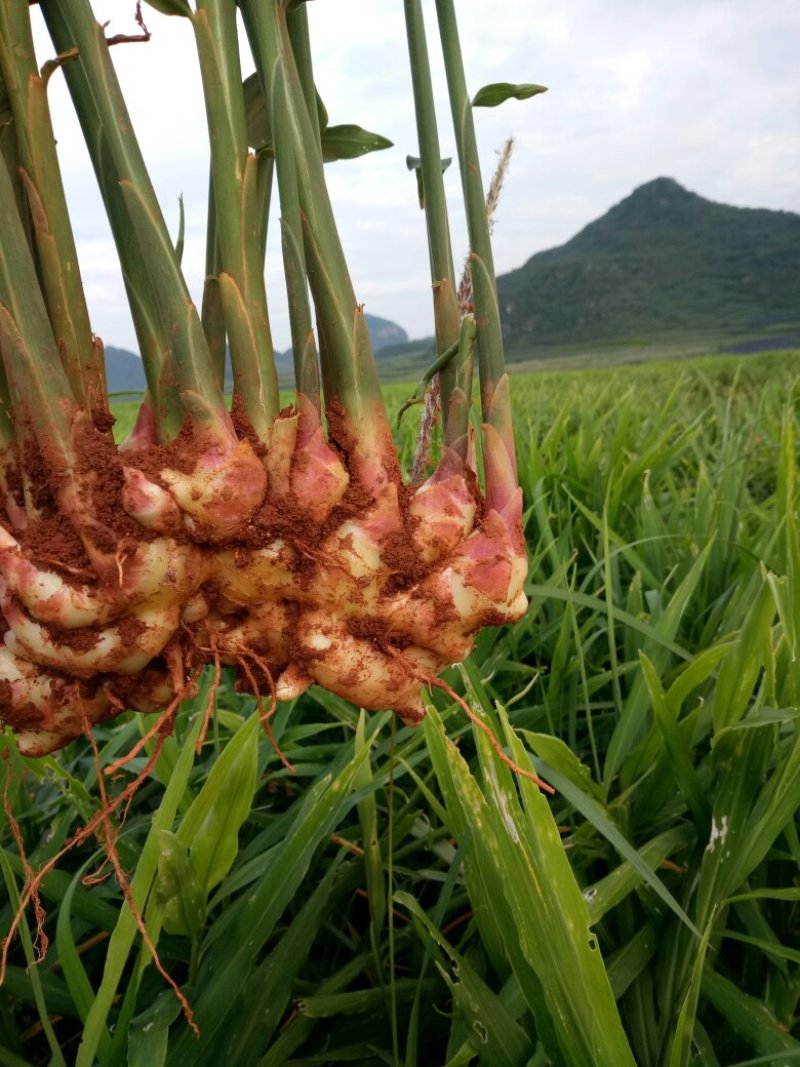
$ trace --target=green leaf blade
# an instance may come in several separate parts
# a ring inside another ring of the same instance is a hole
[[[525,100],[544,93],[548,91],[547,87],[538,84],[530,83],[515,84],[506,82],[489,83],[480,89],[472,99],[472,106],[477,107],[496,107],[510,99]]]
[[[322,143],[323,161],[328,162],[339,160],[354,159],[369,153],[383,150],[393,147],[393,142],[379,134],[373,133],[353,124],[343,124],[324,128],[322,132]]]

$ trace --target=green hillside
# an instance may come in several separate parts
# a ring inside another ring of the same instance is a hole
[[[766,331],[800,320],[800,215],[781,211],[738,208],[712,202],[687,190],[670,178],[659,178],[640,187],[563,246],[534,255],[524,266],[498,278],[500,306],[510,355],[535,345],[632,338],[650,339],[672,333]]]

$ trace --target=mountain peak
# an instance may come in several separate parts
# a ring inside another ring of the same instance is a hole
[[[636,198],[647,198],[667,196],[679,196],[690,197],[696,195],[691,193],[677,181],[672,178],[663,176],[651,180],[635,188],[627,199]]]
[[[633,227],[639,229],[643,226],[669,227],[690,225],[698,213],[704,213],[704,208],[712,207],[711,202],[688,190],[673,178],[659,177],[636,188],[623,200],[608,211],[606,215],[592,223],[577,236],[576,241],[591,231],[593,237],[597,235],[597,231],[606,232]]]
[[[520,344],[651,336],[671,331],[761,329],[774,322],[794,322],[800,318],[797,278],[800,273],[800,215],[762,209],[740,208],[714,202],[684,188],[673,178],[659,177],[640,186],[561,247],[534,255],[523,267],[497,279],[505,333],[510,342]]]

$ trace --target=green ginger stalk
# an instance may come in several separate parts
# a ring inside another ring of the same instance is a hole
[[[191,672],[209,660],[243,665],[246,685],[269,687],[273,700],[294,698],[314,682],[365,708],[393,708],[410,724],[424,716],[423,689],[448,665],[467,656],[477,630],[522,616],[526,570],[510,411],[482,186],[452,7],[438,5],[470,229],[475,315],[462,320],[458,304],[424,29],[418,0],[405,1],[443,400],[444,437],[440,463],[422,485],[403,482],[364,316],[356,297],[326,189],[324,166],[351,127],[330,127],[315,89],[305,5],[284,0],[238,0],[257,75],[242,84],[235,0],[152,0],[155,7],[185,19],[193,32],[203,83],[211,149],[207,277],[202,317],[193,305],[122,99],[103,32],[85,0],[41,0],[85,136],[114,235],[147,373],[148,392],[132,437],[116,452],[96,364],[98,350],[82,313],[59,318],[60,274],[75,252],[59,227],[67,216],[48,167],[45,83],[25,59],[38,111],[17,88],[22,68],[0,52],[20,135],[5,158],[22,160],[26,176],[16,180],[13,166],[0,167],[0,203],[16,218],[0,250],[0,335],[9,405],[0,433],[6,524],[0,536],[1,604],[9,629],[0,668],[12,694],[1,713],[20,733],[29,752],[48,751],[80,732],[75,701],[90,700],[94,719],[123,707],[165,708],[158,729],[166,729]],[[264,271],[266,219],[273,167],[280,201],[281,244],[295,363],[296,403],[280,411]],[[25,526],[40,530],[62,514],[68,518],[85,561],[79,576],[65,555],[43,560]],[[485,494],[479,492],[469,427],[473,344],[477,339]],[[13,487],[29,441],[42,458],[53,491],[40,500]],[[27,41],[25,0],[0,0],[7,26]],[[233,410],[221,394],[225,337],[230,346],[234,380]],[[46,700],[61,687],[66,714],[44,721]],[[25,234],[21,196],[34,217],[53,219]],[[356,151],[385,146],[380,138],[358,130]],[[71,348],[59,339],[72,319],[82,325]],[[102,442],[104,473],[88,456]]]

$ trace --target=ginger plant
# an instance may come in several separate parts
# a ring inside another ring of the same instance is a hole
[[[295,698],[314,682],[366,709],[392,708],[410,725],[424,716],[423,689],[468,654],[478,630],[522,617],[526,566],[510,407],[482,182],[452,0],[437,0],[437,8],[469,227],[473,311],[464,317],[457,294],[420,0],[405,0],[405,11],[420,148],[420,179],[428,231],[443,422],[441,456],[432,474],[420,483],[404,481],[385,408],[364,315],[353,288],[326,188],[324,166],[339,142],[315,91],[305,5],[284,0],[151,0],[153,8],[185,20],[196,46],[206,105],[211,149],[207,273],[201,314],[192,301],[146,169],[110,58],[109,43],[87,0],[40,0],[58,58],[39,72],[34,59],[27,0],[0,0],[0,69],[6,120],[1,130],[0,207],[7,221],[0,242],[0,495],[0,603],[6,631],[0,657],[0,714],[29,756],[48,753],[83,733],[89,725],[128,709],[159,713],[154,731],[167,731],[179,702],[206,663],[239,665],[242,685],[275,701]],[[147,389],[134,430],[118,448],[114,443],[100,344],[89,325],[47,109],[47,80],[58,72],[66,78],[110,220],[147,377]],[[275,177],[279,199],[283,264],[290,314],[296,391],[294,403],[281,411],[264,271],[267,221]],[[480,385],[482,490],[470,420],[474,348]],[[239,60],[238,9],[257,72],[243,83]],[[235,383],[230,406],[223,393],[226,342]],[[356,152],[387,143],[358,130]],[[541,87],[501,87],[523,96]]]

